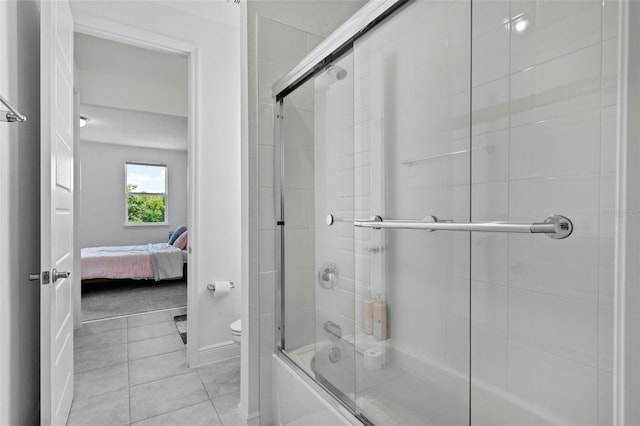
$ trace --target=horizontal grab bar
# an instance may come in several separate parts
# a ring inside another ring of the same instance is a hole
[[[377,216],[369,220],[354,220],[354,226],[363,228],[384,229],[407,229],[433,231],[441,230],[444,231],[462,231],[495,232],[522,233],[544,234],[553,239],[561,239],[566,238],[573,232],[573,225],[570,219],[564,216],[558,215],[552,215],[547,218],[541,223],[505,223],[497,222],[475,223],[457,223],[449,221],[438,222],[436,218],[432,216],[428,216],[422,220],[385,220]]]
[[[0,95],[0,102],[6,106],[10,111],[0,111],[0,112],[4,114],[0,114],[0,121],[13,122],[25,122],[27,117],[19,113],[16,109],[12,107],[9,103],[4,97]]]

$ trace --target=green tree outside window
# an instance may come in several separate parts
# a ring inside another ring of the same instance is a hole
[[[126,169],[127,223],[166,223],[166,166],[162,165],[154,165],[138,163],[126,163]]]

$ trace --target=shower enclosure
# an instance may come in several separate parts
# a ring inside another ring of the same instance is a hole
[[[277,337],[280,355],[331,393],[361,421],[379,425],[482,425],[611,424],[613,395],[613,220],[615,153],[617,11],[614,0],[535,1],[372,1],[273,87],[278,106],[276,121],[277,168],[280,172],[277,206],[279,273]]]

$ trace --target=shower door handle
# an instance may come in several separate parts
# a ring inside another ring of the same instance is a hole
[[[465,231],[488,232],[524,233],[543,234],[554,239],[563,239],[568,237],[573,232],[573,225],[570,219],[564,216],[558,215],[554,215],[547,217],[542,223],[514,223],[496,222],[474,223],[458,223],[451,221],[439,221],[433,216],[428,216],[422,220],[387,220],[377,216],[369,220],[354,220],[354,226],[362,228],[385,229],[404,229],[434,231]]]

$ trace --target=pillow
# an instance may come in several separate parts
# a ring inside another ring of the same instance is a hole
[[[168,241],[168,244],[173,245],[176,240],[185,232],[187,231],[187,227],[183,225],[179,225],[176,229],[171,235]]]
[[[173,244],[173,246],[183,250],[185,249],[188,243],[188,232],[186,231],[179,236]]]

